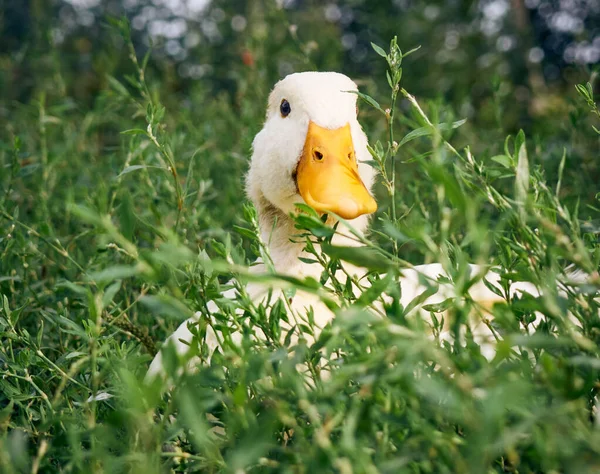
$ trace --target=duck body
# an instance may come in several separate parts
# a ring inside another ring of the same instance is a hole
[[[246,180],[246,192],[257,211],[261,238],[267,247],[276,273],[297,278],[311,277],[319,281],[322,270],[321,265],[305,263],[298,257],[311,257],[304,251],[304,243],[293,238],[298,232],[290,215],[298,211],[296,204],[307,204],[321,214],[342,216],[356,232],[366,233],[370,214],[376,210],[376,203],[369,192],[376,176],[374,169],[366,164],[371,158],[367,145],[368,141],[357,119],[357,85],[345,75],[329,72],[294,73],[277,83],[269,97],[265,124],[253,141],[253,152]],[[250,282],[245,291],[256,305],[281,297],[288,309],[288,327],[293,327],[292,321],[304,321],[310,308],[314,317],[314,334],[302,336],[311,341],[334,317],[334,313],[314,294],[298,290],[290,300],[282,290],[262,283]],[[422,306],[439,303],[456,295],[441,264],[429,264],[404,270],[399,282],[401,289],[401,304],[405,307],[429,288],[424,282],[433,281],[439,289],[412,309],[412,313],[421,312],[427,320],[428,312],[421,311]],[[218,305],[211,300],[205,313],[199,313],[184,323],[168,338],[167,343],[173,344],[180,355],[187,353],[194,336],[190,329],[201,320],[208,322],[204,341],[210,354],[221,346],[223,338],[215,331],[214,316],[219,310]],[[500,276],[481,266],[469,265],[471,276],[479,275],[479,281],[469,289],[470,297],[487,307],[502,299],[483,283],[483,279],[499,287]],[[149,367],[148,378],[164,373],[163,358],[159,352]],[[335,246],[358,246],[356,240],[336,232],[332,241]],[[345,269],[367,285],[365,269],[344,265]],[[536,295],[540,294],[532,284],[522,284],[510,291],[526,291]],[[251,273],[259,274],[269,272],[263,263],[251,267]],[[230,331],[232,341],[235,345],[242,340],[238,329]],[[235,299],[239,296],[234,288],[223,293],[222,298]],[[259,328],[247,328],[259,339],[265,336]],[[492,337],[484,324],[481,337]],[[339,282],[345,282],[346,274],[339,272]],[[286,327],[282,327],[283,338],[287,334]],[[330,216],[328,223],[336,223]],[[296,332],[293,339],[301,336]]]
[[[321,331],[334,320],[335,315],[317,295],[298,289],[291,298],[282,289],[263,283],[250,282],[245,287],[246,294],[256,306],[263,304],[267,306],[279,300],[284,302],[288,313],[287,322],[281,321],[281,338],[285,338],[289,330],[295,330],[291,339],[292,346],[301,336],[310,346],[318,337]],[[415,298],[430,290],[432,284],[437,288],[435,292],[413,307],[407,317],[414,317],[418,314],[426,323],[431,323],[431,313],[422,308],[432,305],[440,304],[447,299],[461,297],[455,293],[455,288],[448,280],[447,273],[441,264],[426,264],[404,270],[402,275],[398,280],[401,290],[400,304],[406,308],[412,303]],[[225,338],[214,316],[220,311],[219,305],[213,300],[207,304],[205,312],[196,312],[194,316],[183,322],[173,334],[165,341],[165,345],[172,344],[179,356],[185,356],[192,347],[195,334],[194,327],[204,322],[206,326],[206,333],[202,342],[206,347],[209,357],[217,350],[223,350],[223,342],[226,338],[235,345],[241,344],[243,335],[238,326],[228,325]],[[500,289],[500,276],[483,266],[470,264],[468,270],[470,279],[480,275],[486,275],[469,289],[469,297],[479,303],[484,311],[503,299],[487,287],[484,280]],[[471,328],[481,347],[483,355],[490,360],[495,354],[495,337],[486,324],[480,313],[471,319]],[[306,264],[297,259],[278,274],[301,278],[311,277],[318,280],[323,267],[317,264]],[[158,352],[148,370],[147,378],[151,379],[158,376],[165,376],[162,354]],[[539,295],[537,288],[527,282],[511,286],[511,296],[525,292],[535,296]],[[312,311],[311,333],[302,332],[297,328],[292,328],[294,322],[308,325],[307,316],[308,311]],[[246,327],[243,332],[249,332],[255,339],[266,339],[263,331],[258,327]],[[345,264],[346,270],[360,279],[366,273],[365,269]],[[240,298],[236,288],[231,288],[222,293],[222,299],[236,300]],[[262,263],[251,267],[251,272],[260,275],[265,274],[268,270]],[[441,339],[451,341],[452,337],[447,327],[441,334]],[[188,364],[191,369],[202,361],[198,358],[192,358]],[[335,277],[341,282],[345,282],[346,275],[340,272]],[[236,313],[241,316],[245,311],[239,308]],[[364,281],[364,287],[368,286],[368,282]],[[384,300],[392,299],[384,295]]]

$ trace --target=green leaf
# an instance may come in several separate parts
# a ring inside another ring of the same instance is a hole
[[[412,49],[407,52],[402,54],[403,59],[404,58],[411,54],[412,54],[417,51],[421,48],[421,45],[418,46]]]
[[[512,155],[509,150],[509,144],[512,137],[510,136],[512,135],[508,135],[505,140],[504,143],[504,154],[508,156],[512,156]]]
[[[427,171],[434,180],[443,184],[446,195],[452,204],[459,210],[464,211],[467,207],[467,201],[466,196],[454,174],[448,172],[447,168],[434,164],[427,167]]]
[[[556,187],[555,195],[558,199],[559,196],[562,183],[564,168],[566,160],[566,148],[563,148],[563,153],[559,166],[558,175],[558,179]]]
[[[427,126],[425,127],[421,127],[413,130],[403,137],[399,143],[399,147],[400,147],[409,142],[417,138],[430,135],[432,131],[431,127]]]
[[[183,265],[193,260],[195,256],[189,248],[171,241],[172,242],[166,242],[160,245],[158,249],[148,254],[148,258],[153,262],[174,268],[178,266]]]
[[[373,282],[372,285],[363,292],[356,301],[356,305],[363,306],[367,306],[374,302],[380,295],[386,291],[390,284],[392,280],[393,275],[390,271],[382,278]]]
[[[466,123],[467,119],[462,119],[449,124],[445,123],[441,123],[437,125],[437,127],[440,131],[444,131],[458,128],[461,126],[465,123]]]
[[[367,145],[367,148],[369,152],[374,159],[374,161],[378,162],[382,160],[383,157],[382,156],[377,149],[378,148],[374,148],[369,145]]]
[[[87,206],[79,204],[74,203],[70,203],[67,205],[67,209],[79,218],[90,224],[101,227],[104,223],[102,217],[94,210]]]
[[[378,110],[383,114],[385,115],[386,114],[377,101],[368,95],[360,92],[358,91],[346,91],[352,93],[353,93],[359,96],[360,100],[361,99],[372,107]]]
[[[6,425],[10,418],[13,411],[14,405],[14,400],[9,400],[7,405],[1,409],[0,410],[0,426]]]
[[[107,77],[109,84],[112,88],[115,91],[119,94],[125,97],[130,97],[130,94],[126,87],[120,82],[115,78],[112,76],[108,75]]]
[[[496,155],[492,157],[491,156],[491,160],[497,163],[498,163],[506,168],[512,168],[512,163],[511,158],[505,155]]]
[[[119,280],[110,285],[104,292],[102,300],[103,307],[107,307],[113,300],[118,291],[120,290],[122,282],[123,281]]]
[[[61,331],[81,337],[87,340],[88,336],[85,330],[79,325],[73,321],[63,316],[58,316],[58,321],[61,326]]]
[[[387,56],[387,54],[385,50],[379,46],[372,42],[371,41],[371,45],[374,51],[380,56],[386,58]]]
[[[311,216],[317,219],[319,219],[319,214],[311,207],[306,204],[302,203],[296,203],[295,206],[298,210],[309,216]]]
[[[198,405],[200,401],[190,388],[186,387],[184,390],[179,391],[177,399],[181,419],[180,423],[188,428],[192,443],[194,444],[195,449],[203,453],[210,458],[219,455],[219,450],[215,449],[213,441],[212,431],[206,420],[206,416]]]
[[[233,226],[233,227],[235,231],[241,235],[246,237],[252,240],[256,240],[257,237],[254,231],[250,229],[236,225]]]
[[[514,149],[514,155],[516,159],[517,157],[522,145],[525,144],[526,140],[525,135],[523,130],[521,128],[515,138]]]
[[[148,135],[146,130],[140,129],[130,129],[119,132],[124,135],[142,135],[146,136]]]
[[[394,85],[391,77],[388,70],[387,72],[386,70],[386,78],[389,86],[393,89],[394,87]]]
[[[69,281],[63,280],[56,283],[56,288],[60,289],[63,288],[67,289],[80,296],[87,296],[89,292],[89,289],[80,285],[78,285]]]
[[[439,288],[437,285],[433,285],[426,288],[422,293],[417,296],[406,306],[405,311],[406,314],[410,313],[413,309],[420,305],[424,302],[431,296],[437,293]]]
[[[90,281],[103,282],[107,283],[117,279],[122,279],[138,275],[143,274],[142,269],[138,266],[117,265],[98,271],[89,273],[88,277]]]
[[[118,211],[119,222],[122,233],[126,239],[131,241],[133,239],[137,218],[136,220],[135,210],[133,205],[131,195],[126,192],[122,194],[121,201]]]
[[[485,278],[482,280],[485,286],[492,292],[504,300],[504,296],[500,289],[496,286],[491,283],[486,279]]]
[[[321,249],[329,256],[358,266],[377,271],[384,271],[390,268],[394,264],[391,260],[374,249],[367,247],[354,247],[336,246],[328,244],[322,244]]]
[[[310,231],[314,235],[318,237],[330,237],[336,232],[332,227],[326,224],[320,219],[315,211],[311,209],[309,215],[302,213],[295,216],[294,217],[296,229],[305,229]]]
[[[359,162],[367,165],[377,170],[381,170],[381,168],[378,162],[374,160],[365,160],[363,161],[359,161]]]
[[[399,143],[399,147],[417,138],[430,135],[433,133],[433,128],[430,126],[425,126],[413,130],[403,137]],[[451,124],[440,123],[435,126],[439,131],[449,130],[458,128],[466,122],[466,119],[461,119],[463,120],[456,121]]]
[[[455,300],[455,298],[448,298],[439,303],[425,305],[424,304],[423,309],[430,312],[438,313],[443,312],[447,310],[451,307]]]
[[[176,298],[166,295],[147,295],[140,298],[140,302],[147,307],[153,312],[157,314],[170,317],[179,320],[184,320],[192,317],[194,313],[184,304]]]
[[[3,303],[3,308],[2,308],[7,319],[10,319],[11,313],[9,306],[8,297],[7,299],[6,295],[2,295]]]
[[[151,168],[166,170],[167,170],[167,168],[159,166],[143,165],[133,165],[125,168],[117,177],[119,177],[137,170]]]
[[[521,130],[516,139],[518,157],[515,182],[515,197],[518,202],[522,204],[526,201],[529,185],[529,165],[524,134]]]

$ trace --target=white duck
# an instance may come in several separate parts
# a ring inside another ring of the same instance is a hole
[[[318,280],[322,270],[321,266],[302,262],[304,244],[293,241],[298,231],[289,215],[297,211],[295,204],[304,202],[320,213],[334,213],[345,219],[359,232],[366,232],[369,216],[378,206],[369,191],[376,177],[373,168],[363,163],[371,159],[367,146],[367,138],[357,119],[357,95],[349,92],[358,90],[356,84],[345,75],[332,72],[303,72],[289,75],[276,84],[269,97],[265,124],[253,141],[253,151],[246,183],[247,194],[257,210],[262,241],[267,243],[275,272],[300,278],[310,276]],[[334,318],[333,313],[313,294],[298,292],[290,302],[288,308],[296,319],[304,319],[308,308],[312,306],[317,333]],[[434,279],[445,273],[440,264],[429,264],[403,271],[401,303],[405,306],[426,289],[419,281],[419,274]],[[184,323],[168,338],[175,346],[179,354],[185,354],[193,337],[190,327],[206,316],[199,312],[194,317]],[[470,289],[471,298],[486,305],[501,299],[480,281]],[[453,287],[441,284],[438,293],[430,297],[419,306],[440,302],[452,295]],[[260,301],[267,295],[269,288],[264,285],[250,283],[246,290],[254,301]],[[165,373],[160,352],[151,363],[148,373],[149,378]],[[205,341],[211,352],[220,345],[221,340],[209,324]],[[332,240],[334,244],[347,246],[358,245],[356,241],[337,233]],[[471,265],[471,274],[486,274],[486,268]],[[488,273],[485,278],[496,285],[500,279],[496,273]],[[253,273],[264,273],[266,269],[262,263],[251,268]],[[519,288],[537,295],[537,290],[529,284]],[[219,308],[211,301],[207,308],[212,314]],[[229,290],[222,296],[235,299],[235,290]],[[232,338],[235,344],[241,338],[238,331]],[[362,270],[354,267],[350,270],[360,275]],[[262,334],[260,329],[252,329],[259,338]]]

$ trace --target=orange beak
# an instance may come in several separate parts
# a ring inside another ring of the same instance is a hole
[[[323,128],[311,121],[309,124],[303,152],[297,168],[297,183],[300,194],[306,203],[318,212],[323,213],[334,213],[345,219],[353,219],[361,215],[375,212],[378,206],[360,178],[349,125],[333,130]]]

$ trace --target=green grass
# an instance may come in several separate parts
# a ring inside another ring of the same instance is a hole
[[[323,279],[337,298],[336,320],[313,346],[258,342],[246,338],[240,347],[227,349],[195,372],[177,376],[172,390],[141,382],[156,347],[185,318],[215,298],[226,321],[242,317],[261,327],[271,341],[279,341],[277,321],[286,317],[282,303],[257,306],[243,296],[232,302],[217,300],[231,278],[242,287],[246,280],[236,266],[250,264],[264,249],[257,236],[254,210],[240,206],[251,139],[261,126],[268,85],[260,89],[261,98],[234,103],[196,87],[190,94],[191,106],[183,107],[161,96],[161,84],[143,77],[147,58],[136,59],[130,76],[111,79],[89,107],[49,87],[26,103],[8,103],[11,119],[0,131],[0,466],[4,472],[335,472],[430,473],[545,472],[590,473],[600,470],[599,398],[600,380],[599,225],[597,120],[594,100],[585,87],[570,90],[570,116],[547,117],[530,139],[522,131],[504,139],[500,131],[479,130],[438,100],[424,101],[402,89],[400,51],[393,41],[389,53],[379,49],[390,65],[390,91],[374,90],[360,111],[373,147],[373,165],[382,172],[377,192],[380,208],[364,250],[329,249],[314,256],[324,265]],[[423,321],[405,318],[397,278],[408,263],[442,262],[461,296],[467,293],[465,262],[500,264],[504,282],[531,281],[544,290],[545,297],[510,298],[494,307],[492,325],[500,340],[496,357],[488,362],[466,326],[473,303],[462,296],[431,309],[438,323],[445,309],[456,341],[441,343]],[[371,267],[372,289],[354,294],[332,276],[341,258]],[[307,240],[326,242],[331,234],[315,216],[305,215],[297,221]],[[381,319],[369,310],[385,290],[392,297]],[[591,275],[587,284],[570,284],[565,268]],[[186,362],[167,352],[166,363],[171,373]],[[394,102],[407,98],[408,113],[400,113]],[[530,327],[537,312],[543,321],[535,333]],[[308,376],[297,370],[300,363],[310,371]],[[294,285],[310,288],[311,282],[298,281]],[[556,291],[566,281],[566,293]],[[332,369],[322,378],[321,367]]]

